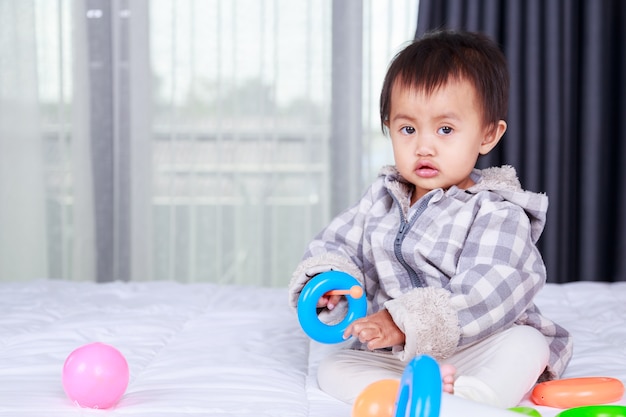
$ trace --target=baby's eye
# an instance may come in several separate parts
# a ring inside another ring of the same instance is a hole
[[[444,126],[438,129],[438,134],[444,135],[448,135],[452,133],[453,129],[451,127],[447,126]]]
[[[415,133],[415,128],[411,126],[405,126],[400,129],[401,132],[405,134],[410,135]]]

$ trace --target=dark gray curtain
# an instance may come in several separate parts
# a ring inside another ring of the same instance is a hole
[[[619,0],[420,0],[416,37],[438,28],[462,29],[482,32],[490,36],[501,45],[508,59],[511,76],[511,90],[507,132],[497,148],[479,162],[480,166],[507,164],[515,166],[525,189],[548,193],[550,204],[547,225],[539,244],[547,267],[549,282],[590,281],[626,281],[626,121],[626,2]]]

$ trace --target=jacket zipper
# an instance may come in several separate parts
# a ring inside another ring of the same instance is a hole
[[[408,221],[406,220],[400,204],[395,196],[393,196],[399,208],[401,223],[394,242],[394,253],[397,259],[407,272],[414,287],[425,287],[426,285],[424,281],[419,276],[415,270],[407,263],[402,254],[401,247],[406,235],[417,219],[422,213],[423,213],[433,195],[422,197],[416,211],[412,218]]]

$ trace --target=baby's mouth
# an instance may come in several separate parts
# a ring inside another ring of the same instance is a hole
[[[415,170],[415,173],[419,176],[425,178],[431,178],[437,175],[439,171],[438,170],[432,163],[425,161],[421,162],[419,162]]]

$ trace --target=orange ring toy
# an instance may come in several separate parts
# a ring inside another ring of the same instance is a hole
[[[542,382],[536,385],[531,394],[531,399],[535,404],[558,408],[570,408],[590,405],[603,404],[615,402],[620,400],[624,394],[624,384],[618,379],[606,377],[583,377],[581,378],[572,378]]]

